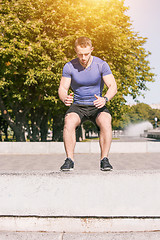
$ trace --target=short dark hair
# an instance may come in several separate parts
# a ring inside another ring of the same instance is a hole
[[[80,37],[76,39],[75,44],[75,49],[78,45],[79,46],[83,48],[87,47],[88,46],[92,47],[92,41],[87,37]]]

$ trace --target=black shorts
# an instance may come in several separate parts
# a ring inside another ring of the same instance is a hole
[[[78,114],[81,120],[81,124],[82,123],[87,120],[89,120],[93,122],[93,123],[97,125],[96,123],[96,119],[99,114],[99,113],[104,112],[109,113],[110,115],[110,113],[106,106],[103,106],[103,107],[99,109],[97,108],[93,105],[84,105],[76,104],[72,104],[66,113],[66,115],[69,113],[73,112]]]

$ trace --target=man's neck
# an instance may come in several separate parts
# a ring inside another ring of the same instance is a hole
[[[91,64],[93,59],[93,56],[91,56],[88,62],[86,63],[88,64],[83,65],[85,64],[80,63],[84,68],[88,68]]]

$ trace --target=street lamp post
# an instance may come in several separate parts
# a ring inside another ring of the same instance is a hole
[[[158,118],[156,117],[154,118],[155,122],[155,128],[157,128],[157,122]]]

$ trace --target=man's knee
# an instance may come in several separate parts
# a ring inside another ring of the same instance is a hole
[[[75,128],[79,125],[81,121],[80,120],[80,116],[79,118],[78,114],[74,113],[69,113],[65,116],[64,127],[67,128]]]
[[[105,112],[103,112],[99,114],[96,120],[97,125],[101,128],[102,127],[106,128],[111,127],[111,124],[112,118],[110,114]]]

